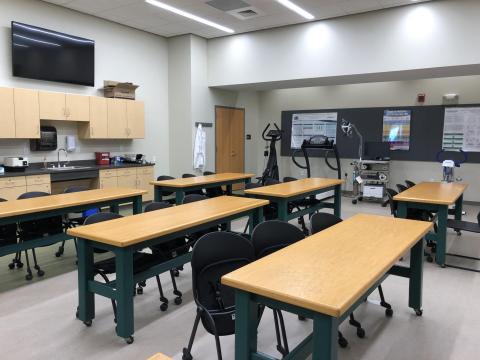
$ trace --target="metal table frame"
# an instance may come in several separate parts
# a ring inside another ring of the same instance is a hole
[[[133,342],[134,326],[134,308],[132,290],[135,284],[189,262],[191,258],[191,252],[154,266],[147,270],[137,274],[133,274],[133,253],[138,250],[160,244],[196,231],[204,230],[223,222],[230,221],[243,217],[248,216],[250,225],[249,231],[252,232],[255,225],[262,221],[263,215],[262,207],[241,212],[179,231],[164,236],[125,247],[118,247],[86,239],[78,238],[78,294],[79,298],[78,319],[90,326],[95,316],[95,306],[94,295],[97,294],[115,300],[117,304],[117,321],[116,332],[118,336],[123,338],[129,343]],[[94,247],[113,252],[115,256],[116,266],[116,280],[106,284],[94,280]]]
[[[407,217],[408,208],[426,210],[436,212],[438,223],[438,228],[437,233],[431,232],[425,237],[429,240],[436,242],[436,248],[435,259],[436,263],[442,267],[445,267],[446,253],[447,223],[449,205],[435,204],[431,204],[398,200],[398,207],[397,211],[398,217],[403,218]],[[455,220],[462,220],[463,200],[463,194],[455,201]]]
[[[175,198],[177,206],[178,205],[182,204],[184,197],[186,192],[221,186],[226,186],[226,195],[232,195],[232,185],[235,184],[242,183],[247,184],[251,182],[251,178],[246,178],[242,179],[238,179],[234,180],[213,182],[208,184],[188,186],[176,187],[160,185],[154,185],[154,198],[156,202],[162,201],[163,197],[161,192],[171,192],[175,193]]]
[[[293,313],[303,317],[313,319],[313,332],[285,357],[284,360],[304,360],[312,353],[312,360],[337,360],[337,333],[339,324],[368,297],[389,274],[409,278],[409,307],[413,308],[418,316],[422,315],[423,252],[424,242],[423,237],[410,250],[411,256],[410,267],[399,266],[395,265],[380,279],[373,284],[342,316],[338,318],[293,305],[241,290],[235,288],[236,303],[235,360],[276,360],[276,358],[257,351],[257,344],[258,304],[264,304],[271,307]]]

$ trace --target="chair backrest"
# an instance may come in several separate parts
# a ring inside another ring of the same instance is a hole
[[[396,218],[398,203],[397,205],[397,201],[393,200],[393,197],[399,193],[393,189],[387,188],[386,189],[387,196],[389,200],[389,204],[391,212],[391,214],[395,216]]]
[[[195,301],[208,311],[214,321],[219,336],[235,334],[235,321],[233,316],[235,309],[235,297],[233,288],[222,285],[220,280],[222,276],[250,263],[255,260],[254,251],[253,247],[250,241],[239,235],[229,232],[214,232],[202,236],[196,243],[193,249],[191,262],[192,274],[192,285]],[[209,321],[207,315],[202,315],[202,324],[209,333],[213,334],[214,330]]]
[[[167,202],[152,202],[145,206],[144,212],[156,211],[157,210],[164,209],[172,206],[173,205]]]
[[[252,241],[255,251],[255,255],[257,259],[261,258],[305,238],[305,236],[302,231],[290,223],[277,220],[270,220],[259,224],[255,228],[252,234]]]
[[[24,221],[19,223],[20,236],[23,240],[27,240],[43,236],[47,234],[51,235],[56,234],[63,232],[63,219],[61,215],[57,215],[51,217],[34,220]],[[35,191],[22,193],[17,199],[27,199],[41,197],[50,196],[50,193]]]
[[[333,214],[320,212],[315,214],[311,217],[310,223],[311,221],[311,233],[314,234],[318,232],[322,231],[328,228],[341,222],[342,220],[341,218]]]
[[[182,178],[187,178],[196,177],[196,175],[188,173],[184,173],[186,174],[182,174]]]
[[[89,189],[89,187],[81,185],[78,185],[74,186],[70,186],[64,189],[64,193],[73,193],[77,192],[88,191]]]
[[[34,191],[30,192],[27,192],[22,194],[17,198],[18,200],[25,199],[34,198],[38,197],[49,196],[50,194],[46,192]]]
[[[396,184],[396,186],[398,190],[399,194],[400,193],[408,189],[407,186],[406,186],[402,184]]]
[[[7,245],[14,244],[17,242],[17,227],[15,223],[13,224],[0,225],[0,247],[3,246]],[[0,202],[5,202],[8,200],[1,198],[0,197]]]
[[[480,211],[477,216],[477,221],[480,226]]]
[[[105,221],[113,220],[115,219],[122,218],[123,216],[119,214],[108,212],[102,212],[100,213],[95,214],[88,216],[85,220],[84,225],[88,225]]]
[[[407,185],[407,188],[410,188],[416,185],[417,184],[409,180],[405,180],[405,184]]]
[[[287,176],[283,178],[283,182],[289,182],[298,180],[297,178],[293,177],[292,177]]]
[[[217,174],[215,172],[209,171],[204,171],[203,174],[205,176]]]
[[[200,201],[208,199],[207,196],[198,194],[189,194],[185,196],[183,200],[183,204],[191,203],[193,202]]]
[[[162,175],[157,177],[157,181],[170,180],[176,179],[174,177],[166,175]],[[170,191],[162,191],[162,196],[169,196],[173,193]]]
[[[273,185],[281,183],[279,180],[272,178],[266,178],[264,184],[266,186]]]
[[[260,183],[248,183],[246,184],[245,185],[245,189],[251,189],[258,188],[264,186]]]

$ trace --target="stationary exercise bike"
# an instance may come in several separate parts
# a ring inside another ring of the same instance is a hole
[[[268,158],[265,169],[261,177],[257,179],[263,186],[268,179],[272,179],[279,180],[279,171],[277,159],[276,143],[282,140],[283,132],[274,122],[275,129],[268,130],[270,127],[270,122],[265,128],[262,133],[262,137],[268,144],[264,152],[264,156]]]

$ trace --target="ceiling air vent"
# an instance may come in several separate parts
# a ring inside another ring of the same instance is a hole
[[[248,7],[242,8],[229,11],[227,11],[227,13],[241,20],[246,20],[265,15],[264,14],[261,10],[252,6]]]
[[[207,1],[206,4],[211,6],[219,10],[226,12],[232,11],[233,10],[245,8],[250,6],[251,5],[246,2],[241,0],[210,0],[212,1]]]

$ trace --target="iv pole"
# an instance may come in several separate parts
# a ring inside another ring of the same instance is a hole
[[[362,165],[363,149],[363,137],[354,124],[343,119],[342,118],[341,128],[342,132],[348,137],[352,137],[354,132],[359,137],[360,142],[358,150],[358,160],[356,160],[351,164],[354,168],[353,177],[353,196],[352,203],[355,204],[357,203],[357,200],[361,200],[360,191],[360,183],[357,179],[361,174]]]

